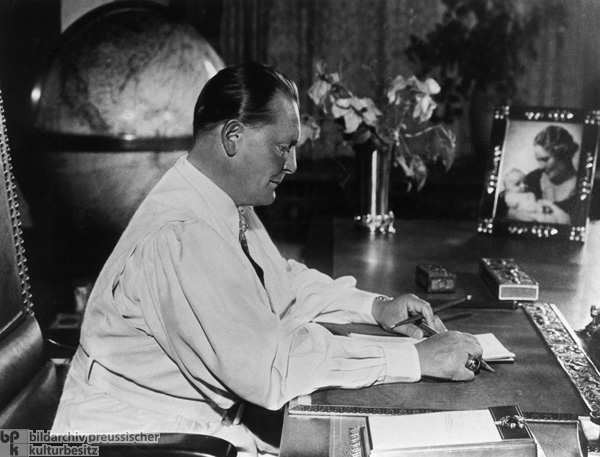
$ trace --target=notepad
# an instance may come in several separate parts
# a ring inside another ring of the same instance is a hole
[[[375,415],[368,417],[368,426],[371,448],[370,457],[415,456],[437,456],[452,451],[451,455],[473,455],[490,457],[495,455],[528,456],[536,456],[536,444],[517,406],[504,406],[480,410],[452,411],[395,416]]]
[[[515,354],[507,349],[497,338],[493,333],[482,334],[474,335],[482,347],[483,350],[483,354],[482,358],[487,362],[514,362]],[[392,341],[400,343],[415,344],[423,340],[408,337],[404,337],[392,335],[388,336],[380,335],[373,335],[354,333],[350,333],[349,336],[355,338],[367,339],[377,341],[377,340],[388,343]]]
[[[490,333],[482,334],[475,335],[483,349],[483,354],[482,356],[483,360],[490,362],[513,362],[515,358],[515,354],[507,349],[497,338],[494,334]]]

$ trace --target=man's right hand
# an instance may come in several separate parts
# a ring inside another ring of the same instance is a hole
[[[470,381],[474,379],[475,373],[465,367],[470,354],[476,358],[481,359],[482,353],[482,349],[476,338],[470,334],[453,331],[447,331],[429,337],[415,345],[419,356],[422,376],[458,381]]]

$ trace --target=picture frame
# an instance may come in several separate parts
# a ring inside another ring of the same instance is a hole
[[[532,238],[583,243],[585,239],[600,136],[600,110],[586,110],[559,108],[500,106],[495,109],[491,135],[490,158],[485,178],[478,225],[478,233],[493,235],[510,235]]]

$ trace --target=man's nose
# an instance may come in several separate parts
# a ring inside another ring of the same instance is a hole
[[[287,173],[292,174],[296,172],[297,168],[296,155],[296,151],[294,147],[288,156],[284,165],[284,169]]]

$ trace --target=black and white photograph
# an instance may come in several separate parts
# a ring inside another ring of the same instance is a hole
[[[480,209],[480,230],[487,225],[492,227],[490,232],[549,239],[583,242],[589,221],[590,201],[590,191],[594,178],[599,136],[597,113],[559,108],[505,106],[497,108],[492,132],[493,155],[489,162]]]
[[[0,456],[203,457],[398,457],[402,456],[573,457],[598,455],[600,441],[600,177],[597,156],[600,137],[600,0],[0,0]]]
[[[502,160],[499,173],[500,181],[496,216],[513,220],[570,225],[575,218],[580,201],[577,187],[580,151],[583,125],[563,123],[563,124],[529,121],[509,121],[506,136]]]

